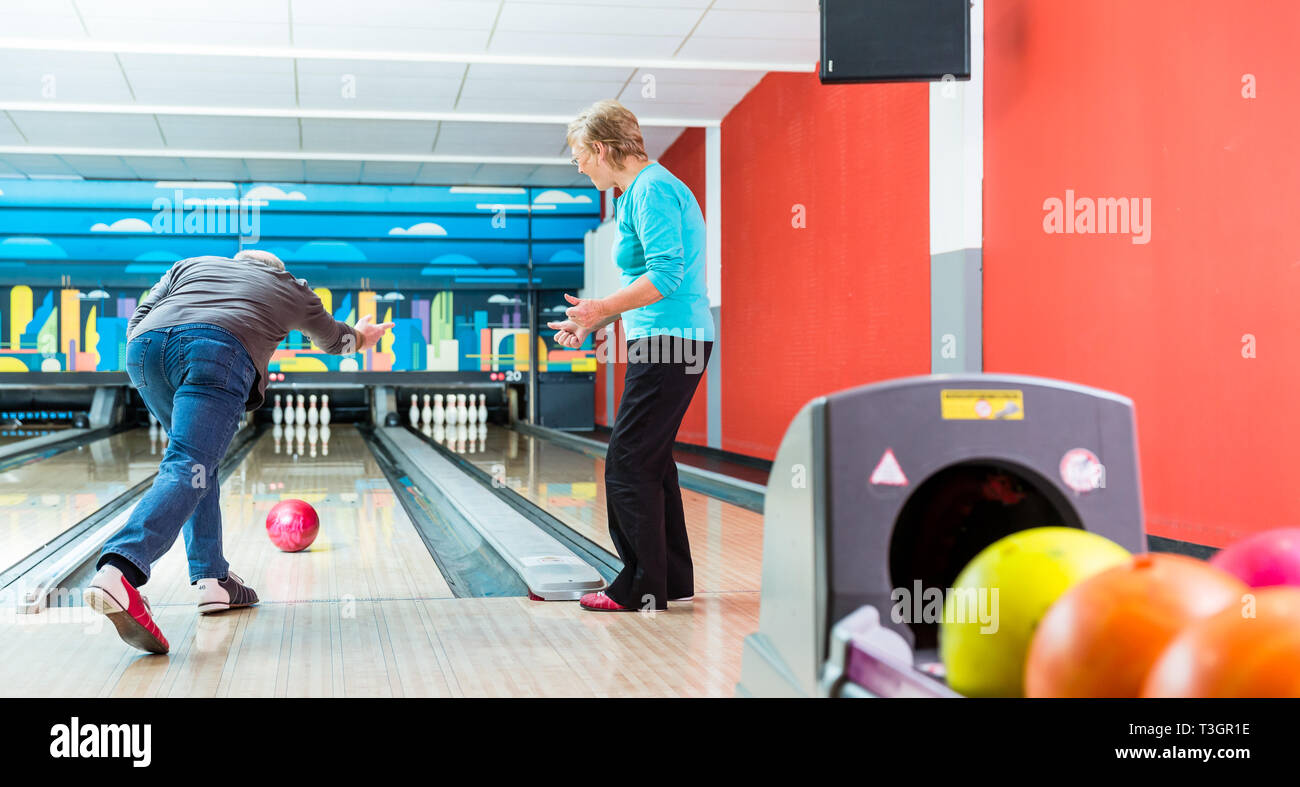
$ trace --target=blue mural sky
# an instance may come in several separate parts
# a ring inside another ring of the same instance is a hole
[[[487,283],[526,289],[531,255],[535,288],[574,288],[582,285],[583,235],[599,223],[599,192],[593,189],[338,185],[327,184],[104,181],[58,181],[8,181],[0,195],[0,282],[36,284],[64,274],[83,284],[147,285],[177,259],[206,254],[232,255],[240,248],[262,248],[276,253],[300,275],[323,286],[343,286],[364,276],[393,287],[481,287]]]

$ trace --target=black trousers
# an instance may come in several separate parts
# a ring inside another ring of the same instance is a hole
[[[606,590],[607,596],[623,607],[665,610],[669,599],[694,595],[693,569],[680,490],[672,449],[679,428],[707,365],[713,343],[660,335],[629,342],[627,369],[623,393],[607,451],[605,475],[608,520],[611,536],[624,568]]]

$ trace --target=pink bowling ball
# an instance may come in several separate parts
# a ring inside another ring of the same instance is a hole
[[[1262,587],[1283,585],[1300,586],[1300,528],[1282,528],[1259,533],[1237,542],[1222,550],[1211,559],[1211,563],[1218,568],[1234,575],[1252,587]]]
[[[314,508],[306,502],[298,499],[288,499],[274,505],[267,516],[266,527],[270,540],[284,552],[298,552],[310,546],[319,532],[319,518]]]

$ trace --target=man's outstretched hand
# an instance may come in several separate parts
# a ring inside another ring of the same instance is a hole
[[[393,327],[396,323],[390,322],[378,324],[372,324],[372,318],[367,314],[357,322],[354,329],[360,338],[360,345],[355,349],[360,353],[369,347],[375,346],[387,331]]]

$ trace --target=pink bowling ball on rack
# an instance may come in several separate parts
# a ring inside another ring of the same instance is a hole
[[[1282,528],[1267,531],[1250,536],[1227,547],[1213,557],[1210,562],[1218,568],[1236,576],[1253,588],[1284,585],[1300,587],[1300,528]]]

